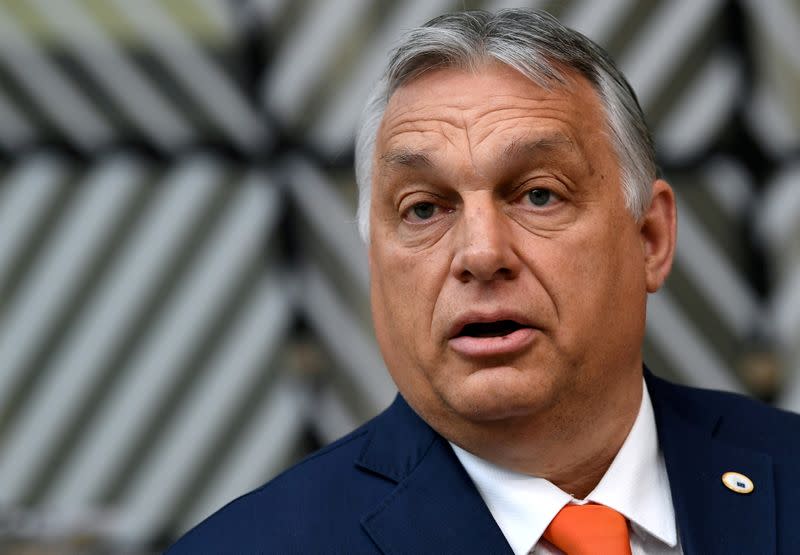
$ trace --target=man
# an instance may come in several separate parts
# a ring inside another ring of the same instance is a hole
[[[633,92],[607,55],[592,42],[541,12],[513,10],[498,13],[470,12],[440,17],[404,36],[369,104],[357,144],[360,228],[369,245],[372,308],[378,343],[400,395],[388,411],[254,492],[230,504],[175,544],[175,553],[800,553],[800,487],[794,477],[800,452],[791,435],[800,432],[800,418],[739,397],[670,385],[644,370],[641,356],[647,294],[659,290],[671,268],[676,234],[675,199],[669,185],[657,177],[652,144]]]

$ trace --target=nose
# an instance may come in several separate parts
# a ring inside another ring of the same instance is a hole
[[[521,263],[513,247],[512,224],[490,194],[482,195],[477,193],[472,197],[463,200],[462,214],[458,225],[456,251],[452,260],[451,273],[462,282],[513,279],[518,275]]]

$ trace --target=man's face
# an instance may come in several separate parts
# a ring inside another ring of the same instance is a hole
[[[440,428],[540,414],[562,403],[600,402],[609,392],[641,379],[640,351],[644,330],[647,281],[645,259],[648,247],[641,228],[625,208],[617,156],[609,140],[604,112],[596,92],[585,79],[574,74],[568,86],[543,89],[512,69],[496,63],[476,73],[457,69],[434,69],[397,90],[391,98],[378,134],[374,161],[370,229],[371,302],[378,341],[391,374],[405,398],[427,421]]]

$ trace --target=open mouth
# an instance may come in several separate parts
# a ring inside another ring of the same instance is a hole
[[[448,343],[449,347],[459,355],[472,360],[484,359],[487,357],[510,356],[524,352],[534,343],[539,335],[538,330],[529,324],[511,319],[499,319],[491,321],[476,321],[464,323],[451,338]],[[484,319],[480,316],[471,316],[477,320]]]
[[[455,337],[476,337],[481,338],[496,337],[500,337],[508,335],[520,329],[529,327],[512,320],[498,320],[500,321],[475,323],[466,324]]]

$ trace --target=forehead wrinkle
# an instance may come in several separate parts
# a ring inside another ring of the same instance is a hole
[[[542,106],[540,102],[532,106],[521,106],[523,105],[484,108],[472,118],[471,127],[475,128],[474,134],[476,138],[474,146],[478,146],[490,137],[499,132],[505,132],[511,129],[515,129],[523,125],[532,129],[546,125],[552,125],[558,128],[571,125],[573,118],[569,110],[554,106]]]
[[[401,128],[408,125],[413,125],[423,121],[438,121],[444,124],[456,126],[458,120],[454,117],[447,117],[448,113],[459,113],[463,108],[455,104],[433,105],[418,102],[414,103],[403,103],[393,97],[385,111],[383,125],[387,128]]]
[[[463,126],[458,123],[455,118],[445,118],[441,117],[431,117],[423,119],[410,117],[396,122],[386,121],[378,135],[383,137],[382,141],[388,148],[395,144],[401,143],[394,148],[401,149],[405,147],[402,137],[406,135],[417,136],[416,140],[412,138],[411,143],[418,141],[420,137],[427,137],[434,136],[442,138],[455,146],[455,140],[451,135],[464,131]]]
[[[567,94],[559,96],[550,93],[541,95],[532,94],[528,95],[513,95],[509,94],[501,95],[497,94],[489,96],[485,104],[472,107],[478,117],[482,118],[494,112],[501,114],[510,110],[524,111],[533,114],[544,112],[568,113],[573,109],[571,96]]]
[[[542,154],[561,146],[564,152],[586,158],[582,142],[578,137],[574,137],[576,118],[571,95],[561,95],[545,89],[538,94],[532,94],[490,94],[483,103],[440,102],[441,97],[405,103],[398,97],[393,98],[382,127],[383,143],[388,151],[378,159],[385,168],[434,169],[439,163],[439,152],[444,145],[465,149],[466,162],[477,172],[477,149],[493,136],[510,131],[518,137],[517,146],[493,147],[495,158],[511,159],[515,156]],[[524,136],[514,132],[522,127],[530,128]],[[404,135],[417,136],[408,141],[404,140]],[[523,125],[530,121],[532,125]]]
[[[462,111],[462,126],[464,130],[467,148],[468,156],[473,172],[477,174],[481,174],[477,166],[473,148],[481,143],[480,139],[476,145],[473,145],[473,140],[470,131],[472,127],[467,120],[467,115]]]
[[[455,111],[455,113],[443,113],[437,110],[430,110],[429,115],[419,117],[409,111],[387,118],[382,125],[379,134],[379,140],[386,150],[386,154],[377,156],[376,161],[385,162],[384,166],[394,165],[419,168],[434,167],[436,164],[432,155],[440,149],[443,143],[457,148],[466,133],[463,111]]]

